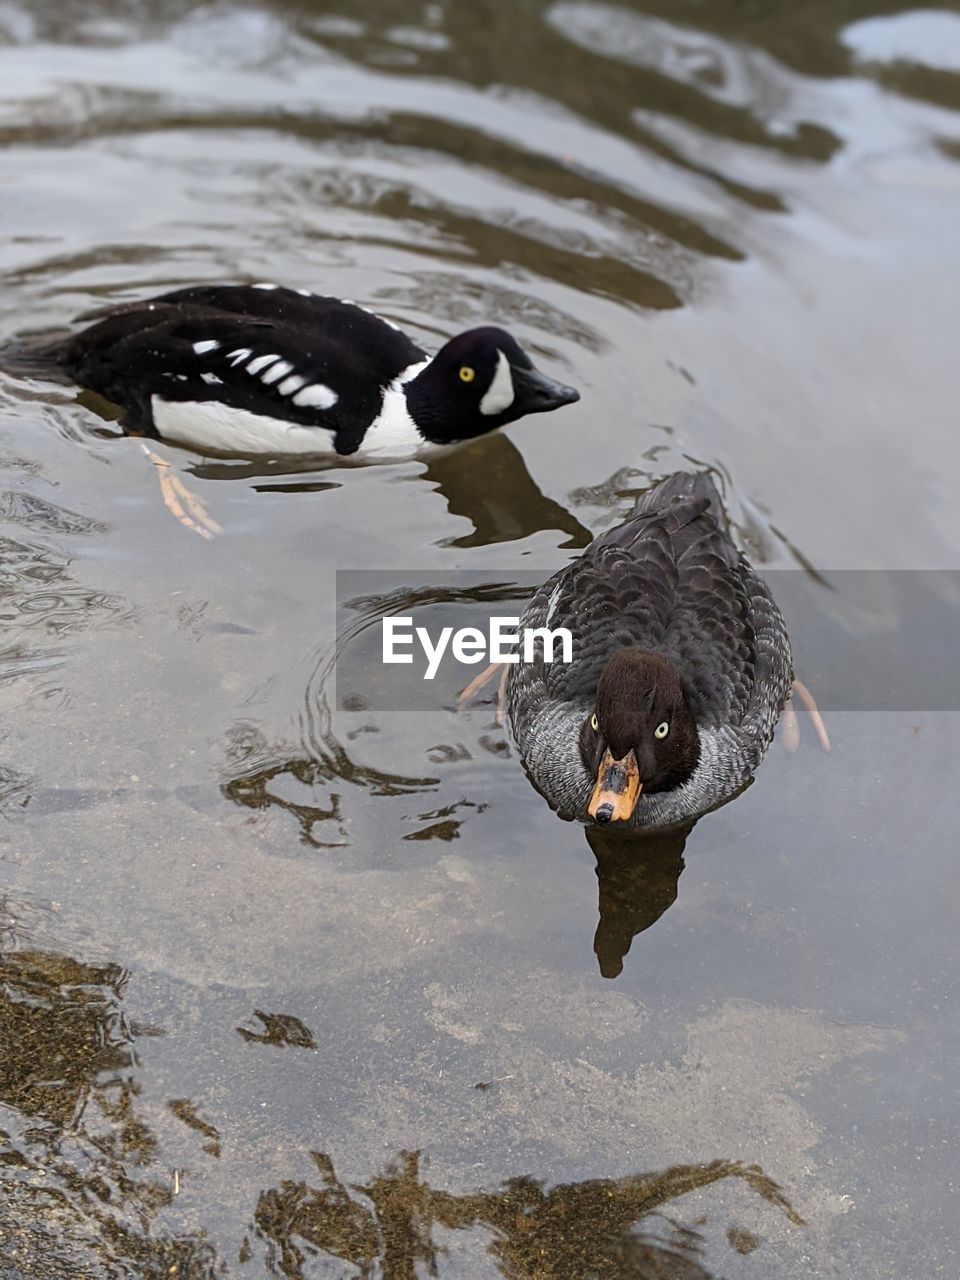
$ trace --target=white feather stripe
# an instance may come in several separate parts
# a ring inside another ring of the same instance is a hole
[[[227,359],[230,359],[232,366],[236,366],[244,361],[252,354],[251,349],[245,348],[240,348],[228,353]]]
[[[220,346],[219,341],[213,339],[200,341],[193,343],[193,350],[196,354],[201,355],[217,350]]]
[[[251,374],[256,375],[268,365],[280,359],[279,354],[274,353],[258,356],[251,360],[247,366],[246,371]]]
[[[280,394],[285,396],[290,395],[304,386],[307,380],[305,377],[298,375],[293,375],[286,378],[280,383],[276,389]]]
[[[261,374],[261,381],[266,384],[269,385],[285,377],[292,372],[293,366],[289,362],[281,360]]]

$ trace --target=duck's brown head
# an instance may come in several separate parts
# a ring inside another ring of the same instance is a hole
[[[598,684],[595,709],[582,724],[579,749],[584,763],[596,781],[588,808],[589,816],[598,823],[631,820],[641,791],[654,794],[679,787],[691,777],[700,757],[699,739],[675,663],[665,655],[627,647],[614,653],[607,661]]]

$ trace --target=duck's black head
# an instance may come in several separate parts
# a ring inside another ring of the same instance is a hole
[[[582,725],[580,736],[580,756],[596,782],[587,812],[596,822],[630,821],[641,792],[654,793],[671,790],[687,782],[699,762],[700,748],[696,724],[690,711],[675,662],[663,655],[629,647],[613,654],[606,663],[598,685],[595,709]]]
[[[531,413],[547,412],[580,399],[578,390],[550,379],[535,369],[529,357],[509,333],[493,326],[467,331],[450,340],[405,388],[408,411],[425,438],[434,443],[447,443],[474,438]]]

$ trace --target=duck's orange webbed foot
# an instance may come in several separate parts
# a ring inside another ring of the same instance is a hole
[[[169,463],[154,452],[145,444],[140,445],[157,470],[163,503],[181,524],[206,540],[210,540],[218,533],[222,532],[222,527],[208,515],[200,500],[188,489]]]
[[[782,719],[784,747],[791,752],[797,749],[800,737],[799,722],[793,702],[794,694],[802,704],[810,719],[823,751],[830,752],[831,744],[829,736],[813,695],[804,683],[796,679],[792,683],[792,694],[785,705]]]
[[[504,693],[509,667],[503,663],[492,663],[474,678],[458,695],[458,706],[463,706],[479,693],[491,680],[498,669],[502,668],[497,692],[495,720],[498,726],[502,726],[504,721],[503,712]]]

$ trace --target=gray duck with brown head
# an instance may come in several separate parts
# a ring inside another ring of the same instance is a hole
[[[792,656],[783,619],[768,590],[726,533],[719,494],[705,474],[675,473],[644,494],[627,522],[596,537],[579,558],[541,586],[522,617],[522,627],[568,627],[573,637],[572,663],[535,661],[510,667],[507,685],[507,710],[521,759],[534,785],[561,817],[588,822],[622,822],[645,829],[685,823],[730,798],[751,779],[765,753],[792,683]]]

